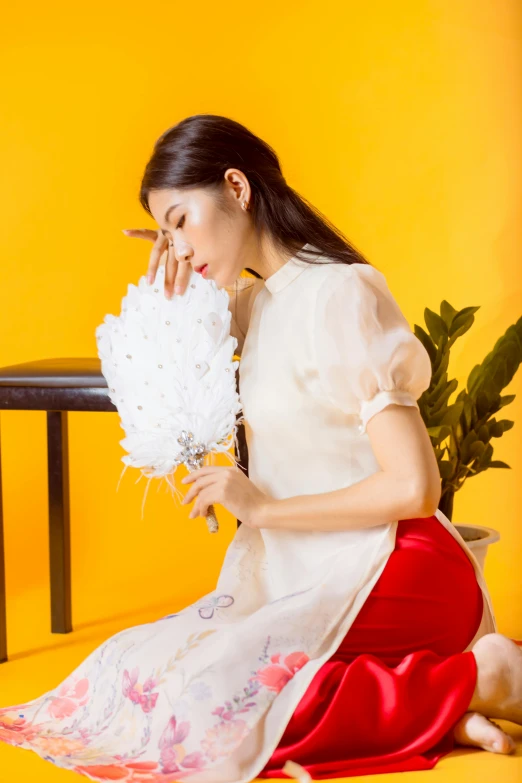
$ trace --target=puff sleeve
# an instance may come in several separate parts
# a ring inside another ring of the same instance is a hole
[[[370,418],[390,404],[418,406],[417,400],[430,384],[432,369],[428,352],[413,332],[389,289],[384,275],[370,264],[333,265],[317,291],[314,327],[315,352],[320,382],[328,398],[346,413],[359,415],[361,422],[360,429],[364,432]]]

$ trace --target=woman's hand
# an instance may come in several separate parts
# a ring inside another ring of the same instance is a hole
[[[262,509],[275,500],[259,490],[247,476],[237,467],[207,465],[192,472],[182,479],[182,483],[194,483],[181,502],[185,504],[196,498],[194,506],[188,518],[205,517],[209,506],[214,503],[219,503],[232,513],[240,521],[250,527],[257,528],[261,526]]]
[[[171,298],[176,287],[175,293],[183,295],[192,273],[192,267],[188,261],[178,262],[175,257],[173,246],[165,235],[158,230],[146,229],[126,229],[122,232],[127,236],[145,239],[154,243],[150,255],[147,273],[147,283],[152,284],[160,264],[165,263],[165,285],[164,290],[166,298]]]

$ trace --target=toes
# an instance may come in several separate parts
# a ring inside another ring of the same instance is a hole
[[[476,712],[467,712],[455,726],[454,737],[459,744],[478,747],[491,752],[506,754],[512,753],[515,749],[516,745],[512,738],[497,724],[493,721],[481,714]]]
[[[483,740],[481,744],[484,749],[499,753],[507,754],[512,752],[515,748],[515,744],[512,738],[506,733],[502,729],[499,725],[489,719],[486,718],[489,724],[495,728],[485,729],[483,733]]]
[[[503,754],[510,754],[514,752],[516,748],[516,745],[514,741],[509,735],[505,735],[504,737],[496,740],[492,743],[491,747],[491,751]],[[483,749],[489,750],[490,748],[489,746]]]
[[[513,752],[516,748],[516,744],[511,736],[506,733],[497,723],[489,718],[485,718],[489,723],[496,727],[497,731],[492,732],[490,741],[491,749],[495,752],[507,754]]]

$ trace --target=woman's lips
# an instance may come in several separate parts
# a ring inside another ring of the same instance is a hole
[[[205,278],[207,277],[208,271],[208,263],[197,267],[194,267],[194,271],[200,274]]]

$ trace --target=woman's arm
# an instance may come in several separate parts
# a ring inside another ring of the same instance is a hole
[[[417,407],[392,404],[372,416],[367,425],[367,430],[374,453],[381,470],[352,485],[331,492],[296,496],[280,500],[272,498],[261,508],[255,526],[259,528],[283,528],[295,530],[346,530],[366,528],[401,519],[432,516],[437,509],[441,492],[440,476],[434,451],[425,425]]]

